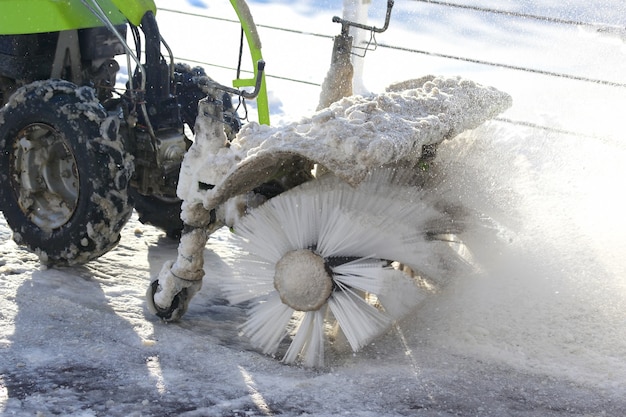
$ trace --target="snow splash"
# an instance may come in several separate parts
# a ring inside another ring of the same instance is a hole
[[[457,196],[460,203],[489,219],[493,229],[505,241],[492,239],[476,228],[462,236],[482,269],[474,275],[461,277],[419,312],[419,323],[406,322],[412,339],[427,327],[435,341],[462,354],[498,360],[526,372],[545,374],[568,378],[578,383],[593,382],[623,394],[626,366],[623,360],[626,353],[626,264],[623,260],[626,247],[622,237],[626,234],[626,222],[620,209],[623,205],[620,181],[626,177],[626,146],[609,140],[550,133],[493,122],[444,144],[439,151],[439,168],[445,178],[445,193]]]

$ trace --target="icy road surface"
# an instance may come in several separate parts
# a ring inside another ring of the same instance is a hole
[[[236,327],[245,321],[244,309],[227,305],[217,289],[218,280],[229,275],[227,264],[238,252],[228,245],[225,230],[210,240],[205,253],[207,274],[202,292],[194,298],[183,322],[165,325],[146,313],[144,294],[150,280],[166,261],[176,257],[176,243],[165,239],[162,233],[133,219],[124,230],[119,247],[84,267],[42,270],[35,256],[15,246],[5,221],[0,215],[0,415],[5,416],[296,416],[304,415],[327,416],[606,416],[626,416],[626,271],[623,259],[625,223],[621,205],[626,151],[620,141],[554,135],[493,123],[444,145],[439,155],[447,193],[457,194],[460,203],[490,219],[498,239],[471,243],[477,269],[471,274],[452,277],[447,289],[431,297],[398,326],[356,355],[345,351],[328,351],[326,369],[312,370],[283,365],[250,349]]]

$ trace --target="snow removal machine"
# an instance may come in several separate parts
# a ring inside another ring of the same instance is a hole
[[[154,18],[158,10],[152,0],[5,0],[0,3],[0,191],[0,207],[16,241],[37,254],[44,265],[78,265],[95,259],[114,248],[134,207],[141,222],[154,225],[179,240],[177,258],[166,264],[147,288],[147,308],[165,322],[182,318],[205,275],[204,254],[209,237],[221,229],[237,248],[231,275],[218,281],[227,300],[245,305],[250,315],[240,328],[255,348],[289,363],[322,366],[327,345],[342,343],[357,352],[416,306],[432,288],[445,282],[446,269],[460,256],[455,248],[463,231],[453,204],[442,203],[429,183],[439,144],[490,119],[509,107],[512,99],[505,93],[465,79],[427,76],[397,83],[380,94],[352,95],[353,31],[383,32],[389,25],[393,1],[388,0],[385,24],[379,28],[336,17],[342,29],[334,41],[330,69],[322,87],[318,109],[311,117],[276,127],[270,126],[261,42],[249,8],[244,0],[231,0],[250,53],[253,78],[236,78],[230,87],[214,82],[202,69],[175,62]],[[258,121],[241,122],[232,100],[256,100]],[[124,61],[129,72],[124,87],[117,78],[124,75]]]

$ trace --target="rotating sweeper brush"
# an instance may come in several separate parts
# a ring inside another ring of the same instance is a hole
[[[224,87],[207,80],[201,80],[208,97],[200,101],[194,143],[184,157],[178,184],[178,196],[183,200],[181,217],[185,224],[176,260],[166,263],[148,290],[149,309],[164,320],[176,320],[183,316],[193,295],[200,289],[205,271],[203,253],[209,235],[225,225],[233,229],[232,239],[242,248],[233,268],[234,278],[221,284],[224,294],[232,303],[245,303],[249,308],[248,320],[241,327],[251,344],[266,354],[281,356],[286,363],[299,361],[309,366],[322,366],[326,342],[343,337],[356,352],[413,308],[427,294],[423,288],[445,282],[446,272],[442,265],[462,261],[448,242],[438,238],[459,232],[454,213],[429,186],[429,166],[435,157],[438,144],[497,115],[511,104],[509,95],[464,79],[428,77],[396,84],[380,95],[331,98],[336,86],[351,82],[347,26],[351,23],[341,20],[343,33],[336,39],[331,68],[322,93],[320,110],[311,117],[279,128],[249,122],[230,142],[224,134],[221,101]],[[250,47],[260,45],[248,10],[240,14]],[[258,82],[256,92],[264,92]]]
[[[254,345],[267,354],[276,355],[281,341],[288,336],[294,336],[282,359],[289,364],[300,357],[307,366],[321,366],[323,362],[325,327],[336,321],[352,349],[358,351],[375,337],[386,331],[391,324],[417,305],[423,295],[413,278],[397,268],[398,264],[407,265],[433,276],[439,260],[435,253],[446,249],[440,242],[429,238],[434,227],[445,227],[442,220],[448,216],[434,208],[421,190],[398,182],[394,175],[384,171],[372,174],[356,188],[331,175],[304,184],[275,197],[245,216],[236,224],[233,239],[238,242],[243,254],[233,266],[235,278],[223,283],[223,291],[231,303],[250,302],[249,318],[241,328]],[[418,263],[421,254],[430,254]]]

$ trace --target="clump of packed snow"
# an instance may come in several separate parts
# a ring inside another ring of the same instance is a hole
[[[297,156],[321,165],[352,185],[360,183],[371,170],[380,167],[409,161],[416,163],[422,155],[423,146],[439,143],[468,129],[472,129],[511,106],[511,98],[507,93],[460,78],[431,78],[425,80],[424,84],[407,90],[393,90],[376,95],[347,97],[316,113],[312,116],[283,126],[273,127],[248,123],[227,147],[223,134],[208,124],[212,121],[200,114],[197,124],[197,133],[194,144],[185,156],[179,181],[178,194],[187,204],[200,203],[207,209],[215,208],[234,195],[234,191],[245,190],[245,184],[259,185],[265,170],[280,164],[282,160]],[[199,184],[209,185],[202,188]]]
[[[308,249],[296,249],[286,253],[276,265],[276,271],[274,279],[274,284],[281,297],[282,302],[299,311],[309,311],[318,310],[330,295],[332,290],[332,281],[327,271],[322,257]]]

